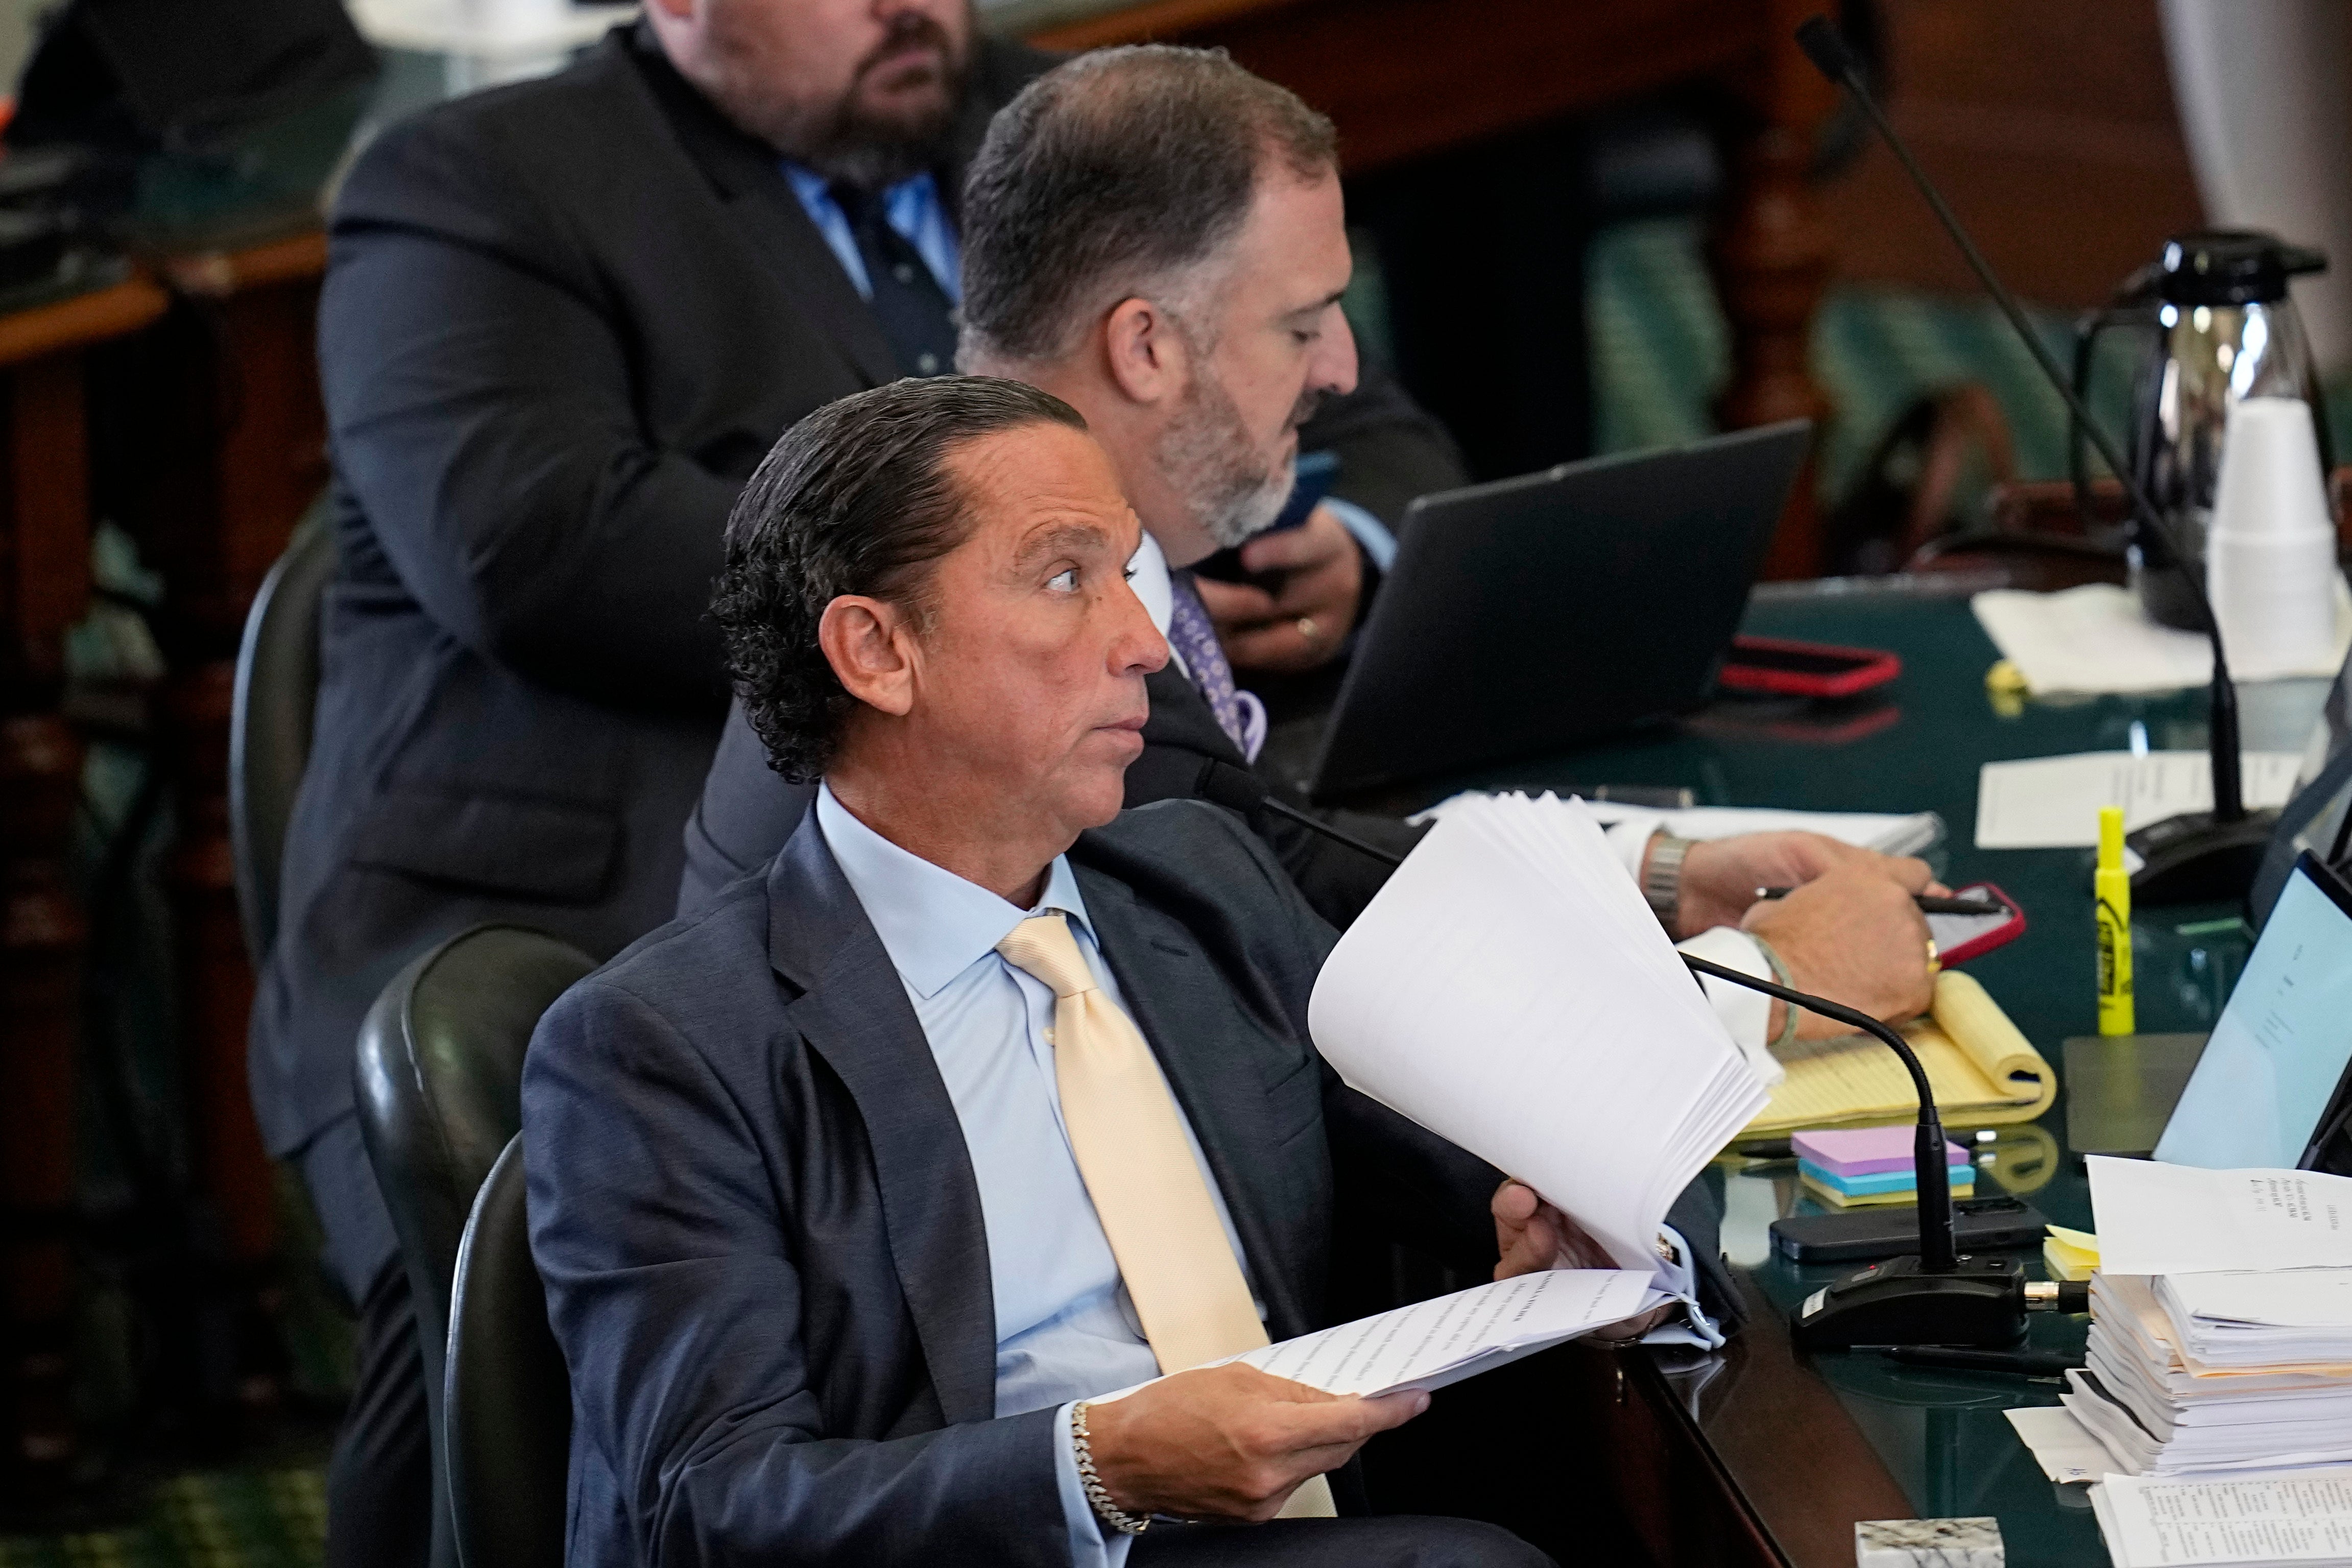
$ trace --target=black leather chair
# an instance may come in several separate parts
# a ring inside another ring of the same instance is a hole
[[[283,554],[266,577],[246,621],[236,664],[231,724],[228,789],[235,886],[248,953],[257,971],[275,940],[284,839],[310,747],[320,671],[319,632],[320,603],[337,562],[334,538],[323,495],[297,527]]]
[[[401,1244],[424,1361],[436,1479],[435,1563],[450,1563],[443,1394],[450,1304],[460,1245],[478,1192],[520,1126],[520,1085],[525,1050],[541,1013],[567,988],[595,967],[589,956],[544,934],[513,925],[482,925],[451,937],[417,957],[389,983],[362,1025],[355,1063],[355,1086],[362,1138]]]
[[[572,1410],[566,1365],[549,1326],[542,1285],[529,1249],[522,1138],[519,1134],[500,1155],[477,1197],[457,1262],[443,1405],[447,1440],[446,1474],[460,1568],[562,1568],[565,1552],[568,1454]]]

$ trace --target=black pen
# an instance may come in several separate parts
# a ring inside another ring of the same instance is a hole
[[[2030,1351],[1996,1351],[1917,1345],[1887,1347],[1884,1354],[1891,1360],[1905,1364],[1940,1370],[1981,1372],[2044,1379],[2061,1378],[2066,1371],[2082,1365],[2080,1359],[2060,1353]]]
[[[1915,896],[1915,904],[1923,914],[1938,915],[1996,915],[2008,914],[2007,907],[1996,902],[1921,894]],[[1787,887],[1759,887],[1755,891],[1758,900],[1778,900],[1785,897],[1794,890]]]

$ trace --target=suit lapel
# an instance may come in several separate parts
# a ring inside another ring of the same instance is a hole
[[[898,379],[896,359],[873,313],[793,193],[781,169],[780,154],[730,124],[673,68],[640,24],[640,37],[629,46],[641,77],[688,157],[714,188],[730,221],[781,283],[786,297],[819,324],[859,377],[869,386]]]
[[[1118,980],[1125,1003],[1153,1051],[1198,1139],[1239,1234],[1254,1283],[1266,1302],[1270,1328],[1305,1324],[1305,1306],[1268,1207],[1282,1199],[1254,1178],[1278,1134],[1268,1120],[1265,1080],[1251,1043],[1263,1030],[1240,1007],[1232,986],[1183,929],[1139,904],[1129,885],[1081,863],[1076,869],[1098,944]]]
[[[770,957],[777,973],[802,992],[787,1017],[852,1094],[867,1132],[890,1252],[947,1422],[985,1421],[995,1414],[995,1330],[987,1239],[977,1187],[956,1113],[896,970],[826,846],[811,810],[778,858],[769,876]]]

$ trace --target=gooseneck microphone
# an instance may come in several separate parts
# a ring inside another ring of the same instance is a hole
[[[2212,649],[2209,724],[2213,810],[2177,815],[2133,833],[2129,841],[2144,862],[2132,880],[2135,898],[2155,904],[2243,897],[2252,884],[2276,812],[2248,813],[2242,796],[2239,707],[2217,620],[2192,555],[2157,507],[2103,425],[2095,420],[2009,290],[2001,283],[1864,83],[1849,47],[1828,18],[1815,15],[1798,27],[1794,38],[1810,61],[1832,85],[1844,89],[1894,154],[2075,422],[2124,486],[2136,517],[2170,549],[2192,594]]]
[[[1944,1130],[1924,1064],[1896,1030],[1860,1010],[1686,954],[1677,954],[1690,970],[1832,1018],[1885,1044],[1905,1063],[1918,1100],[1915,1157],[1920,1252],[1868,1267],[1811,1294],[1793,1314],[1792,1332],[1799,1342],[1820,1349],[1878,1344],[2007,1345],[2021,1338],[2029,1300],[2021,1267],[2005,1260],[1964,1258],[1958,1256]],[[1257,775],[1213,759],[1203,765],[1195,788],[1199,796],[1234,811],[1255,825],[1267,813],[1290,821],[1392,868],[1403,860],[1279,800]]]

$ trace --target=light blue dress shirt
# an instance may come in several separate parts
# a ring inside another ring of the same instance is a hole
[[[887,188],[882,194],[885,221],[914,247],[951,303],[961,303],[960,244],[933,175],[927,170]],[[822,175],[792,161],[783,161],[782,168],[799,202],[864,298],[872,298],[871,281],[848,222]]]
[[[1113,1531],[1108,1542],[1079,1483],[1069,1433],[1070,1404],[1155,1377],[1159,1370],[1080,1176],[1061,1117],[1050,1032],[1056,1001],[1049,987],[1002,959],[994,946],[1030,915],[1059,910],[1104,994],[1125,1011],[1119,988],[1093,936],[1078,885],[1066,857],[1055,857],[1037,907],[1027,911],[899,847],[865,826],[822,784],[815,801],[819,829],[900,977],[962,1128],[986,1228],[996,1331],[996,1410],[1000,1417],[1059,1405],[1055,1460],[1075,1568],[1121,1568],[1129,1539]],[[1236,1258],[1249,1270],[1225,1203],[1180,1104],[1177,1113]]]

